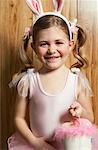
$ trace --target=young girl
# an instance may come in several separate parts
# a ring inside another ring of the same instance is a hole
[[[14,78],[9,86],[16,85],[18,92],[16,103],[15,116],[15,124],[18,132],[9,138],[8,143],[9,150],[63,150],[63,142],[54,140],[54,132],[58,127],[62,126],[65,122],[70,121],[74,118],[78,117],[85,118],[92,122],[94,121],[93,113],[90,98],[91,92],[88,84],[87,83],[87,79],[80,73],[78,68],[83,66],[85,60],[81,57],[79,53],[79,49],[85,42],[85,35],[83,30],[79,27],[77,27],[70,23],[65,17],[60,14],[63,5],[63,1],[54,1],[53,0],[56,12],[42,13],[42,7],[40,1],[37,2],[28,0],[27,3],[32,10],[36,15],[38,17],[33,26],[31,30],[26,31],[24,38],[24,52],[21,48],[21,57],[22,61],[25,61],[25,70],[24,70],[16,76]],[[27,49],[28,42],[31,34],[32,34],[32,47],[42,64],[42,66],[38,71],[30,66],[32,66],[31,61],[27,59],[25,53]],[[66,65],[67,59],[71,52],[79,61],[69,69]],[[29,113],[29,123],[26,118],[27,112]],[[76,67],[78,69],[73,70],[72,67]]]

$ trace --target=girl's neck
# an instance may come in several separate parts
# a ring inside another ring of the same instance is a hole
[[[66,79],[67,81],[68,71],[69,71],[67,67],[64,65],[59,68],[51,71],[44,69],[46,68],[41,68],[39,71],[40,79],[42,86],[45,92],[46,91],[48,93],[55,94],[61,91],[63,91],[61,90],[65,87]]]
[[[46,68],[42,67],[39,71],[40,74],[53,75],[59,74],[58,75],[66,72],[68,69],[65,65],[62,65],[62,66],[56,69],[52,70],[50,70]]]

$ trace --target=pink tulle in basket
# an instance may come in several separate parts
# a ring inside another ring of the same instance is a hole
[[[57,139],[64,139],[65,137],[74,136],[78,136],[76,135],[81,136],[85,135],[88,136],[93,136],[93,135],[96,131],[96,126],[92,124],[89,120],[85,119],[78,119],[76,120],[72,121],[74,122],[65,123],[62,127],[58,128],[55,132],[55,134],[54,138]]]
[[[58,141],[63,140],[64,142],[64,146],[65,150],[92,150],[92,141],[91,143],[92,138],[96,131],[97,130],[95,125],[92,124],[89,120],[85,119],[80,119],[80,118],[76,120],[75,120],[72,122],[65,123],[63,126],[57,129],[56,128],[54,139]]]

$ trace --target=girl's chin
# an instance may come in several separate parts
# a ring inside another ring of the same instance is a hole
[[[49,70],[55,70],[59,68],[64,64],[65,60],[60,60],[62,59],[58,58],[54,60],[49,60],[51,59],[47,60],[42,60],[43,67],[44,67]]]
[[[46,64],[44,67],[49,70],[55,70],[61,67],[61,65],[53,64]]]

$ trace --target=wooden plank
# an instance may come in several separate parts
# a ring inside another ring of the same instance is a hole
[[[93,102],[94,111],[95,115],[95,121],[97,125],[98,123],[98,99],[97,101],[98,93],[97,91],[98,87],[98,58],[97,60],[98,53],[97,49],[98,49],[98,31],[98,16],[94,14],[98,14],[98,2],[95,0],[78,0],[78,22],[85,31],[87,35],[87,40],[85,46],[81,49],[84,57],[87,57],[89,65],[89,66],[86,72],[92,88],[94,93]]]
[[[32,14],[26,5],[24,1],[24,0],[18,1],[20,0],[15,1],[11,0],[6,0],[6,2],[2,0],[0,2],[0,11],[1,9],[0,18],[0,42],[0,60],[1,84],[1,101],[0,99],[1,105],[1,109],[2,107],[1,114],[1,118],[0,120],[2,128],[1,139],[2,148],[0,148],[0,149],[5,150],[7,146],[6,143],[6,141],[9,135],[14,131],[13,118],[14,113],[15,95],[15,91],[8,88],[8,84],[11,79],[13,74],[18,71],[20,67],[20,63],[18,57],[18,51],[22,42],[22,38],[24,30],[25,27],[29,25],[29,23],[31,23]]]

